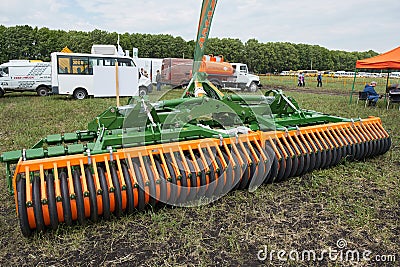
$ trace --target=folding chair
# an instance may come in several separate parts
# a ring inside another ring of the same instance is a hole
[[[364,105],[366,107],[368,103],[368,94],[367,92],[359,91],[358,94],[357,105],[359,101],[363,101],[365,102]]]
[[[388,94],[387,109],[389,109],[390,104],[393,103],[398,103],[399,105],[399,112],[400,110],[400,91],[391,90]]]

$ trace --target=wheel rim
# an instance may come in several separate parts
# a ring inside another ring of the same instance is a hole
[[[144,89],[140,89],[139,92],[139,96],[145,96],[146,95],[146,91]]]
[[[47,94],[47,90],[45,89],[40,89],[39,91],[39,95],[42,96],[46,96]]]
[[[81,90],[77,90],[79,91],[76,91],[75,95],[76,99],[80,99],[80,100],[85,98],[86,97],[86,93]]]
[[[251,92],[255,92],[257,89],[257,85],[254,83],[253,82],[250,86],[250,90]]]

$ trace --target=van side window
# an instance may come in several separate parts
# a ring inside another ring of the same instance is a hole
[[[70,61],[70,57],[58,56],[58,73],[61,74],[65,74],[70,73],[71,66]]]
[[[74,74],[78,74],[82,75],[89,74],[89,61],[88,57],[72,57],[72,73]]]
[[[0,76],[3,77],[7,77],[9,73],[8,67],[4,67],[6,68],[1,68],[0,71]]]
[[[113,58],[104,58],[104,66],[115,66],[115,60],[117,59]]]
[[[119,58],[118,61],[118,65],[121,66],[134,66],[134,64],[132,60],[131,59],[123,58]]]

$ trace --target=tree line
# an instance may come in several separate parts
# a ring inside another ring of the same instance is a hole
[[[206,50],[206,54],[223,55],[226,61],[246,63],[251,71],[258,73],[274,73],[286,70],[312,69],[325,70],[354,70],[356,60],[367,58],[377,55],[376,51],[351,52],[327,49],[318,45],[300,44],[285,42],[272,42],[262,43],[255,39],[250,39],[244,43],[239,39],[229,38],[210,38]],[[118,33],[105,31],[96,29],[90,32],[78,31],[51,30],[45,27],[41,28],[22,25],[7,27],[0,24],[0,64],[13,59],[38,59],[49,62],[51,52],[60,51],[66,46],[74,52],[81,53],[89,53],[93,44],[116,44],[118,37]],[[132,51],[133,46],[139,49],[139,57],[165,58],[169,57],[193,58],[195,40],[186,41],[182,38],[166,34],[155,34],[125,33],[120,35],[120,44],[123,48]]]

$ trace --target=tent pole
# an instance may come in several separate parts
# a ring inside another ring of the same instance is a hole
[[[357,74],[357,68],[355,68],[353,83],[352,88],[350,95],[350,99],[349,104],[353,103],[352,102],[352,98],[355,87],[355,83]]]
[[[388,93],[388,90],[387,92],[389,83],[389,77],[391,72],[388,70],[387,76],[387,80],[386,85],[385,92]]]
[[[384,102],[386,107],[387,101],[388,88],[389,82],[390,71],[388,68],[387,77],[385,92],[385,97]]]

